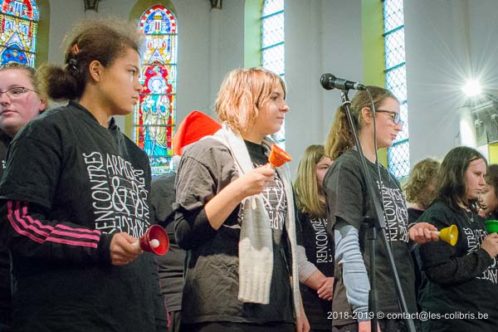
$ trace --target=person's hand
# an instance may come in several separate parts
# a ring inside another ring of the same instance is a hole
[[[306,315],[303,307],[301,307],[300,313],[298,316],[296,324],[296,332],[309,332],[310,330],[310,325]]]
[[[261,193],[267,184],[268,182],[272,181],[275,174],[275,170],[268,164],[267,165],[261,166],[250,171],[243,175],[237,180],[240,187],[240,190],[244,197],[255,195]]]
[[[371,321],[369,320],[365,320],[367,321],[359,321],[358,324],[358,332],[371,332]],[[379,325],[377,322],[377,331],[380,332],[381,332],[381,330]]]
[[[478,206],[479,208],[478,213],[482,218],[486,218],[489,212],[488,209],[488,207],[482,195],[479,195],[478,198]]]
[[[331,301],[333,297],[333,290],[334,278],[332,277],[326,277],[328,278],[324,278],[324,280],[317,290],[317,294],[320,299]]]
[[[481,245],[481,248],[485,250],[488,253],[491,258],[496,257],[498,254],[498,233],[492,233],[485,237]]]
[[[110,246],[111,262],[113,265],[120,266],[128,264],[135,260],[142,252],[138,243],[139,240],[124,232],[114,234],[112,238]]]
[[[419,244],[422,244],[433,241],[437,241],[439,238],[437,231],[439,230],[435,226],[426,222],[417,222],[414,226],[410,227],[409,232],[409,239]]]

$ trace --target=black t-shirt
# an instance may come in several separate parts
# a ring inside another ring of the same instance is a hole
[[[0,129],[0,159],[1,163],[0,172],[0,178],[3,174],[3,172],[6,165],[6,157],[8,148],[12,138],[2,131]]]
[[[0,328],[2,324],[10,325],[11,317],[11,293],[10,262],[9,252],[2,242],[0,242]],[[3,173],[7,151],[11,138],[0,130],[0,179]]]
[[[6,240],[12,254],[13,274],[16,283],[13,300],[14,329],[21,331],[51,330],[56,331],[152,331],[165,328],[165,313],[159,292],[158,280],[151,254],[145,253],[130,264],[122,267],[111,265],[109,247],[112,234],[122,231],[139,238],[150,224],[149,213],[150,169],[146,154],[121,133],[112,120],[108,129],[102,127],[88,110],[72,102],[67,106],[46,112],[26,126],[11,143],[4,175],[0,187],[1,211],[4,219],[0,226],[1,238]]]
[[[324,179],[324,184],[329,207],[329,220],[335,225],[338,218],[355,227],[359,232],[360,248],[362,252],[367,272],[369,272],[370,258],[371,253],[367,238],[367,230],[368,226],[365,221],[365,216],[373,217],[374,213],[367,190],[366,181],[364,177],[358,152],[354,150],[349,150],[339,157],[328,171]],[[408,215],[405,201],[398,183],[383,166],[380,166],[381,179],[378,179],[377,166],[367,160],[368,171],[377,186],[375,191],[382,204],[387,226],[386,235],[391,248],[409,311],[416,312],[416,301],[414,285],[414,268],[409,249],[407,228],[408,222]],[[384,245],[379,235],[376,242],[376,264],[377,309],[385,313],[392,312],[400,312],[395,285]],[[341,273],[337,272],[336,289],[333,304],[334,311],[345,312],[352,310],[347,302]],[[341,267],[336,263],[336,272]],[[337,323],[341,323],[338,319]]]
[[[417,244],[412,246],[411,250],[412,258],[414,263],[415,279],[415,286],[416,294],[418,295],[421,285],[423,277],[422,275],[421,266],[422,266],[419,251],[419,245]],[[415,223],[425,211],[413,208],[408,208],[408,218],[409,224]]]
[[[294,322],[292,295],[289,276],[287,238],[281,214],[281,208],[287,204],[280,192],[281,180],[276,174],[274,184],[269,185],[262,193],[270,219],[274,238],[273,249],[274,262],[270,290],[270,303],[266,305],[242,302],[238,300],[238,246],[240,234],[241,210],[240,206],[234,210],[220,228],[216,231],[210,227],[203,208],[208,201],[238,176],[231,153],[225,145],[213,138],[206,138],[194,144],[184,152],[177,174],[176,219],[176,236],[181,246],[189,249],[182,303],[182,323],[187,324],[221,321],[248,323]],[[245,142],[254,166],[267,163],[266,150],[261,146]]]
[[[498,307],[496,301],[498,297],[498,270],[495,258],[491,258],[481,247],[482,241],[487,235],[482,218],[476,214],[462,209],[456,210],[439,201],[431,205],[419,219],[437,226],[439,230],[454,224],[458,227],[459,233],[457,245],[453,247],[442,241],[431,242],[420,246],[420,252],[423,268],[427,277],[421,291],[420,304],[423,311],[444,314],[472,314],[476,317],[472,319],[461,316],[451,319],[436,319],[422,323],[423,331],[496,331],[498,326]],[[478,319],[479,315],[488,314],[488,319]]]
[[[174,234],[174,215],[173,204],[175,200],[175,192],[174,188],[175,182],[175,174],[171,173],[158,177],[152,181],[151,200],[152,211],[157,223],[166,228],[170,243],[169,250],[165,256],[155,256],[157,262],[161,288],[161,292],[166,302],[168,311],[180,311],[184,280],[184,268],[186,252],[178,246]]]
[[[302,232],[303,244],[305,248],[308,260],[314,264],[326,277],[333,277],[334,251],[334,243],[330,233],[327,232],[327,219],[311,217],[307,214],[299,212],[298,216]],[[302,284],[300,285],[303,303],[307,317],[310,323],[311,329],[331,329],[331,322],[328,318],[332,307],[332,302],[321,299],[317,296],[317,291]]]
[[[413,208],[408,208],[408,220],[409,224],[416,222],[424,212],[424,210],[421,210]]]
[[[269,183],[262,192],[262,196],[264,197],[264,205],[268,213],[270,221],[270,226],[272,229],[274,243],[280,245],[282,238],[285,223],[287,216],[287,201],[284,189],[284,185],[280,177],[276,174],[273,182]],[[263,146],[245,140],[245,143],[252,161],[255,168],[262,166],[268,163],[268,159],[267,152]],[[242,218],[242,209],[239,209],[239,218]],[[238,222],[241,223],[242,219]]]

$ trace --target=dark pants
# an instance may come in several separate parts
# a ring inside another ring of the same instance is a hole
[[[403,320],[378,320],[382,332],[408,332],[408,328]],[[358,327],[357,323],[352,323],[354,324],[349,324],[341,326],[332,326],[332,332],[358,332]]]
[[[290,323],[261,324],[242,323],[226,322],[210,322],[208,323],[194,324],[182,325],[181,331],[188,332],[224,332],[222,331],[231,332],[269,332],[267,331],[276,332],[295,332],[295,325]]]

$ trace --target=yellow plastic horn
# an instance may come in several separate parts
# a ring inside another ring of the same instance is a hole
[[[451,245],[451,246],[455,246],[457,242],[458,238],[458,230],[457,226],[453,224],[453,225],[443,228],[439,231],[437,233],[440,239],[441,240]]]

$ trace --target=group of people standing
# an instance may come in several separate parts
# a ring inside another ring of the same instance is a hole
[[[96,21],[78,27],[65,52],[65,67],[43,66],[36,75],[25,67],[0,68],[0,128],[3,132],[2,141],[9,145],[0,186],[0,230],[2,273],[13,280],[1,283],[4,294],[13,294],[11,312],[2,309],[1,319],[14,331],[166,331],[168,319],[172,330],[192,331],[309,331],[371,331],[370,278],[374,272],[377,311],[393,315],[378,319],[380,331],[408,331],[401,311],[385,246],[391,249],[409,313],[425,312],[475,314],[476,318],[437,318],[414,322],[422,331],[494,331],[498,323],[498,311],[493,301],[498,296],[496,257],[498,253],[498,234],[488,234],[478,210],[485,204],[481,196],[486,187],[487,161],[478,151],[463,146],[448,152],[437,172],[437,179],[418,191],[432,189],[432,198],[408,207],[399,183],[377,160],[377,149],[390,147],[402,128],[399,100],[386,89],[372,86],[355,94],[350,106],[354,128],[348,123],[344,106],[339,107],[325,144],[309,146],[300,160],[296,181],[292,184],[288,166],[272,167],[268,162],[274,134],[279,131],[289,110],[284,81],[273,72],[260,68],[236,69],[227,75],[221,86],[214,106],[222,129],[185,148],[176,174],[156,181],[151,187],[151,172],[146,154],[119,130],[113,116],[130,114],[139,100],[139,37],[132,27],[115,22]],[[174,260],[155,261],[151,254],[142,252],[136,242],[153,222],[165,226],[178,250]],[[162,275],[173,276],[182,293],[168,315],[159,287]],[[380,237],[369,247],[369,223],[376,223],[374,204],[379,203],[386,223],[385,238]],[[454,223],[460,230],[456,247],[438,240],[438,231]],[[369,175],[374,181],[376,197],[369,197],[367,176],[361,168],[360,152],[354,144],[353,130],[357,132]],[[68,105],[44,112],[48,98],[69,100]],[[155,269],[173,262],[185,262],[181,270]],[[370,257],[376,255],[376,270],[370,271]],[[491,198],[485,201],[490,210],[493,202]],[[486,319],[477,319],[478,314],[486,314]]]

